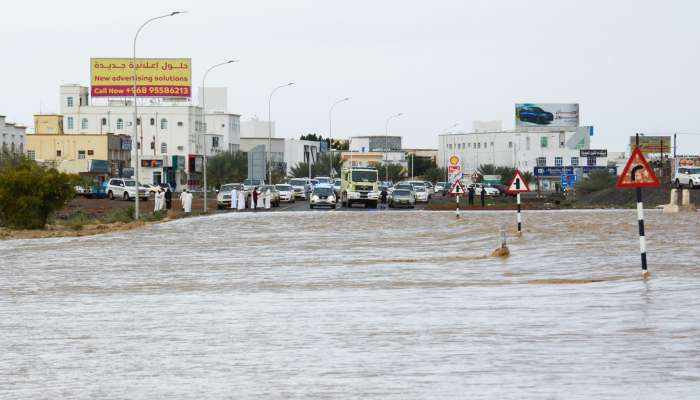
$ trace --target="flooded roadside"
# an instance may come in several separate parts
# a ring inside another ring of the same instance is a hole
[[[0,350],[4,354],[0,369],[0,397],[15,398],[321,398],[565,398],[693,398],[700,390],[700,219],[696,216],[647,213],[647,235],[651,280],[640,280],[636,213],[632,211],[570,211],[525,213],[523,238],[514,238],[514,214],[505,212],[470,212],[457,221],[451,212],[367,212],[228,214],[180,220],[133,231],[91,237],[0,241],[3,259],[0,271]],[[491,257],[501,224],[507,224],[511,256],[504,259]]]

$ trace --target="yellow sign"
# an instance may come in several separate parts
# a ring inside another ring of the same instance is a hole
[[[457,165],[460,163],[460,159],[459,156],[455,155],[452,155],[449,159],[450,164],[453,165]]]
[[[152,59],[136,58],[136,94],[140,97],[191,97],[191,59],[187,58],[169,59]],[[131,58],[91,58],[91,97],[133,97],[133,87],[134,65]]]

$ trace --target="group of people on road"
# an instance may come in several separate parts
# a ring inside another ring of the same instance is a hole
[[[270,209],[272,202],[272,193],[269,188],[263,193],[260,192],[258,187],[255,187],[251,194],[251,202],[250,207],[253,211],[260,209]],[[244,190],[239,190],[238,188],[234,187],[231,192],[231,209],[242,211],[246,209],[246,195]]]
[[[170,210],[172,206],[172,193],[169,187],[164,188],[159,188],[155,191],[154,196],[154,212],[162,211],[166,210]]]

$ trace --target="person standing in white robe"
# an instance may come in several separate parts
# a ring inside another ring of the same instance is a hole
[[[237,190],[238,196],[237,207],[239,211],[245,210],[246,204],[245,191],[243,190],[239,190],[238,192]]]
[[[265,193],[264,198],[264,205],[265,209],[270,209],[271,207],[271,201],[272,195],[270,189],[268,188]]]
[[[160,210],[160,206],[161,200],[160,190],[156,190],[154,193],[154,212],[156,212]]]
[[[192,200],[193,197],[191,193],[189,193],[187,189],[184,189],[180,196],[180,200],[183,208],[184,213],[189,213],[191,212]]]
[[[238,191],[236,187],[234,186],[231,192],[231,206],[230,208],[235,210],[238,206],[237,207],[238,199]]]
[[[164,211],[166,210],[166,206],[165,191],[166,190],[162,189],[158,192],[160,193],[159,210]]]

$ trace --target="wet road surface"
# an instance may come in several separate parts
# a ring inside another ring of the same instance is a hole
[[[524,213],[525,236],[513,239],[515,216],[513,212],[469,212],[456,221],[452,212],[338,212],[226,213],[150,226],[143,230],[91,237],[0,242],[0,399],[111,398],[147,399],[258,398],[497,399],[560,398],[693,399],[700,393],[700,219],[696,215],[647,212],[647,235],[651,280],[640,280],[636,211],[565,211]],[[511,258],[491,258],[500,224],[508,224]]]

